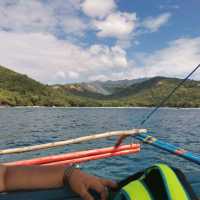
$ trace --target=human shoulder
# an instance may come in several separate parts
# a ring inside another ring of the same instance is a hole
[[[4,191],[5,189],[5,180],[4,182],[5,178],[4,179],[6,171],[6,166],[5,166],[1,164],[0,165],[0,192]]]

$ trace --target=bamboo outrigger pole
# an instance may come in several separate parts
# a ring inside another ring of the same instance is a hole
[[[75,144],[98,139],[107,138],[115,136],[134,136],[142,133],[146,133],[148,131],[145,129],[130,129],[132,130],[128,130],[116,131],[108,132],[86,136],[80,137],[78,138],[61,141],[48,143],[44,144],[30,146],[24,147],[15,148],[0,150],[0,155],[10,154],[21,153],[26,152],[39,150],[51,148],[58,147],[71,144]]]
[[[84,162],[91,160],[106,158],[114,156],[124,155],[132,153],[136,153],[140,151],[140,144],[131,144],[127,145],[122,145],[116,148],[117,147],[106,147],[102,148],[79,151],[56,155],[52,155],[43,157],[39,157],[26,160],[12,161],[14,162],[4,163],[4,164],[8,166],[20,166],[39,165],[47,165],[68,164]]]
[[[130,149],[121,151],[117,151],[112,153],[113,152],[109,153],[99,154],[91,156],[88,156],[80,158],[69,160],[60,161],[51,163],[43,164],[46,165],[64,165],[77,163],[81,163],[89,161],[102,159],[116,156],[120,156],[128,154],[134,154],[139,152],[141,150],[138,148],[134,149]]]

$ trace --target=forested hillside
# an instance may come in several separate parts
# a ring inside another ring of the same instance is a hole
[[[32,79],[25,75],[20,74],[10,70],[4,67],[0,66],[0,105],[19,106],[84,106],[89,103],[89,100],[82,98],[77,97],[70,94],[69,95],[65,93],[62,89],[54,89],[51,87],[47,85],[42,84]]]
[[[25,75],[20,74],[1,66],[0,67],[0,105],[13,106],[95,106],[99,107],[104,106],[156,106],[165,97],[169,94],[169,92],[182,80],[175,78],[157,77],[145,79],[133,80],[112,81],[102,82],[86,83],[48,86],[50,85],[45,85],[34,80]],[[184,85],[180,87],[164,106],[177,107],[200,107],[200,82],[198,81],[188,80]]]

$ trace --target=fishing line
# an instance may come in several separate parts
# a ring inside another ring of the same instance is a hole
[[[191,71],[189,75],[178,84],[177,85],[162,101],[143,119],[145,120],[142,120],[140,124],[141,126],[144,125],[145,122],[149,119],[150,119],[151,116],[165,103],[176,91],[179,87],[185,83],[185,81],[187,81],[192,74],[196,71],[197,71],[198,68],[200,68],[200,63],[197,67],[196,66],[192,72]]]
[[[200,63],[198,66],[193,69],[193,71],[188,74],[185,79],[184,79],[178,84],[177,84],[173,90],[158,104],[140,123],[140,126],[144,125],[144,124],[161,106],[171,97],[180,86],[184,84],[184,82],[188,80],[191,75],[196,71],[197,71],[198,68],[200,68]],[[122,142],[125,139],[122,137],[120,137],[117,142],[115,146],[119,146]],[[130,137],[131,141],[130,140],[131,145],[133,142],[133,138],[135,137]]]

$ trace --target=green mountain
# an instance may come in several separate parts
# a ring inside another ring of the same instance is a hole
[[[32,79],[25,75],[20,74],[0,66],[0,105],[19,106],[92,106],[154,106],[159,104],[172,90],[181,80],[176,78],[158,77],[145,79],[110,81],[102,82],[98,81],[87,83],[81,83],[62,85],[55,85],[51,86],[42,84]],[[181,86],[171,98],[166,102],[164,106],[177,107],[200,107],[200,81],[188,80],[185,84]]]
[[[55,89],[50,86],[42,84],[28,77],[28,76],[17,73],[4,67],[0,66],[0,105],[19,106],[85,106],[89,104],[90,100],[69,94],[67,94],[61,89]],[[95,104],[95,101],[91,103]]]
[[[93,83],[85,83],[69,84],[60,86],[66,93],[70,93],[79,96],[86,97],[98,100],[103,106],[154,106],[159,104],[176,86],[182,80],[177,78],[157,77],[152,77],[154,78],[144,79],[132,80],[132,84],[127,84],[124,80],[116,82],[112,81],[101,82],[101,86],[105,89],[110,87],[110,94],[106,94],[94,90],[97,88]],[[171,98],[166,102],[164,106],[175,107],[200,107],[200,82],[198,81],[188,80],[185,84],[181,86]]]
[[[123,89],[116,93],[110,96],[110,99],[116,99],[116,97],[119,101],[120,99],[125,102],[125,104],[131,105],[146,106],[153,106],[157,105],[176,87],[182,80],[182,79],[162,77],[155,77],[141,83],[137,83],[125,89]],[[189,80],[183,84],[170,98],[164,105],[164,106],[175,107],[200,107],[200,81]]]
[[[146,81],[144,80],[149,80],[146,78],[142,78],[140,79],[126,80],[110,81],[112,80],[106,81],[98,81],[90,82],[86,83],[86,82],[71,84],[59,85],[55,85],[55,87],[64,89],[67,92],[82,96],[95,97],[101,97],[101,95],[105,95],[105,96],[114,94],[120,90],[125,89],[130,86],[136,83],[140,83]]]

